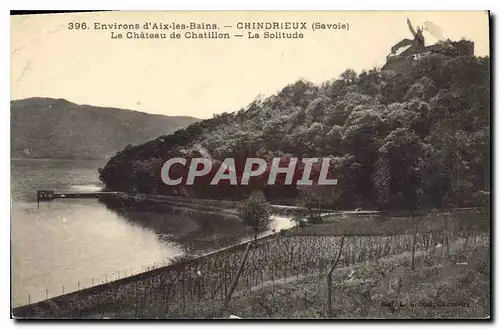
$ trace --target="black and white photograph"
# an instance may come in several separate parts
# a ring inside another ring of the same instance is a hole
[[[400,320],[438,319],[487,320],[492,318],[491,103],[490,11],[103,11],[44,13],[11,13],[10,84],[10,316],[14,319],[255,320],[259,319]]]

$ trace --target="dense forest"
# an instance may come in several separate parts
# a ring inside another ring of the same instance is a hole
[[[490,165],[490,59],[469,56],[447,57],[436,54],[414,62],[412,69],[402,72],[371,70],[357,73],[349,68],[337,78],[317,85],[301,80],[287,86],[278,93],[265,99],[258,98],[246,107],[234,113],[224,113],[138,146],[129,146],[115,155],[100,171],[100,178],[110,190],[145,193],[173,194],[179,191],[165,185],[160,178],[161,167],[168,158],[179,156],[199,156],[199,150],[208,150],[213,158],[243,157],[249,154],[267,158],[278,157],[328,157],[332,159],[332,170],[338,181],[338,186],[321,187],[325,205],[336,208],[420,209],[470,205],[489,197]],[[296,186],[218,187],[199,184],[189,189],[189,195],[212,198],[242,198],[253,188],[262,188],[269,200],[294,199],[298,195]]]

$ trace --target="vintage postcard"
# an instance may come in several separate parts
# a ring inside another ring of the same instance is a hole
[[[17,319],[491,319],[490,114],[490,13],[486,11],[114,11],[96,12],[11,14],[11,315]]]

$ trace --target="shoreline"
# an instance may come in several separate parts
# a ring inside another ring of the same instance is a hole
[[[132,282],[142,280],[168,270],[187,265],[192,262],[196,262],[220,253],[235,251],[246,246],[249,242],[253,242],[255,238],[248,238],[238,243],[225,247],[197,256],[184,260],[178,263],[170,264],[149,270],[102,284],[98,284],[94,286],[60,295],[52,297],[48,299],[29,304],[27,304],[15,307],[11,307],[12,314],[19,313],[23,313],[33,307],[43,305],[62,298],[69,298],[72,296],[80,295],[87,296],[95,293],[99,293],[100,290],[104,290]],[[262,241],[266,239],[272,238],[275,233],[261,235],[257,239],[257,241]]]
[[[21,312],[26,308],[36,307],[38,305],[45,305],[45,303],[50,303],[55,299],[69,297],[81,294],[84,296],[91,296],[95,294],[99,294],[102,290],[111,289],[130,282],[140,281],[176,267],[181,265],[177,264],[169,264],[164,266],[116,280],[84,289],[57,296],[51,298],[27,305],[22,305],[11,309],[16,313]],[[253,238],[242,238],[239,242],[208,252],[196,256],[188,260],[187,263],[195,263],[200,260],[215,255],[233,251],[237,251],[250,241],[253,241]],[[143,201],[157,202],[162,205],[163,198],[170,199],[166,196],[142,195],[138,197]],[[258,240],[263,242],[267,238],[279,235],[279,233],[271,232],[267,231],[259,235]],[[303,210],[306,208],[295,207],[279,206],[278,209],[287,210]],[[206,213],[206,211],[202,210],[189,208],[187,204],[180,206],[197,212]],[[218,200],[194,199],[200,201],[207,203],[214,202],[219,202]],[[345,212],[349,217],[363,213],[355,212]],[[126,195],[126,199],[136,199],[137,195]],[[445,212],[450,209],[443,209],[439,212]],[[178,198],[185,200],[182,196]],[[347,218],[344,220],[348,221],[351,219]],[[313,236],[310,233],[305,235]],[[279,218],[284,216],[275,216]],[[290,217],[286,218],[290,221]],[[289,229],[294,226],[286,228]],[[343,212],[339,212],[341,215]],[[172,202],[173,197],[170,201]]]
[[[341,235],[348,237],[361,237],[365,236],[380,237],[380,238],[394,236],[408,235],[413,227],[413,223],[399,219],[394,219],[395,221],[387,223],[391,227],[399,223],[404,226],[393,232],[386,231],[385,234],[380,234],[374,230],[364,230],[375,223],[373,220],[366,219],[362,216],[357,218],[358,222],[351,215],[340,222],[320,224],[316,225],[312,224],[301,229],[297,228],[294,224],[283,228],[284,232],[268,230],[258,235],[258,242],[264,243],[275,237],[285,237],[298,238],[303,237],[316,238],[337,237]],[[16,312],[25,312],[30,306],[43,305],[49,301],[67,296],[72,296],[76,294],[80,294],[84,291],[83,296],[92,295],[102,290],[129,283],[147,278],[183,265],[175,264],[170,264],[157,268],[113,281],[87,288],[83,290],[71,292],[67,294],[56,296],[51,298],[27,305],[22,305],[15,308]],[[253,241],[253,238],[252,237],[242,238],[237,242],[228,246],[215,249],[187,259],[184,264],[195,263],[206,258],[223,256],[226,253],[242,251],[247,243]],[[442,223],[439,225],[435,225],[429,230],[422,230],[421,234],[440,234],[442,231]],[[487,229],[471,228],[471,232],[489,232]],[[448,227],[453,231],[459,228],[452,224]],[[441,220],[436,221],[436,218],[428,218],[433,222],[441,222]],[[290,217],[276,216],[276,218],[285,218],[290,221]],[[354,229],[359,230],[360,234],[353,232],[348,232]],[[351,227],[346,232],[344,225]],[[327,230],[330,226],[334,230]],[[358,226],[364,223],[364,227]],[[475,217],[473,221],[478,221]],[[355,228],[351,228],[354,223]],[[385,230],[383,226],[379,227]]]
[[[27,305],[11,308],[12,316],[16,318],[37,318],[41,319],[62,318],[101,318],[105,315],[113,316],[115,308],[120,309],[126,306],[127,312],[133,317],[133,310],[139,308],[146,307],[141,300],[151,294],[152,302],[159,306],[162,305],[162,280],[171,281],[176,286],[175,291],[180,292],[180,286],[184,287],[184,280],[172,278],[173,274],[177,273],[177,278],[181,272],[183,278],[186,273],[190,281],[194,283],[196,273],[196,269],[200,269],[208,280],[216,279],[222,269],[219,262],[230,259],[234,261],[240,259],[247,243],[242,241],[240,244],[212,252],[197,258],[189,259],[114,281],[70,293]],[[349,247],[344,250],[343,264],[339,266],[337,272],[343,272],[347,266],[357,264],[365,266],[363,261],[359,262],[353,260],[364,256],[366,261],[372,258],[392,257],[403,252],[408,253],[411,247],[411,234],[405,234],[382,240],[367,236],[358,238],[352,237],[347,241]],[[266,268],[268,274],[261,278],[262,282],[280,282],[281,277],[272,275],[274,262],[265,261],[262,252],[267,253],[269,247],[287,246],[287,241],[280,242],[281,238],[280,233],[260,238],[257,244],[252,247],[253,256],[262,259],[253,259],[246,268],[246,280],[242,278],[238,288],[242,292],[236,292],[233,299],[245,296],[245,281],[248,287],[248,278],[254,278],[254,284],[250,283],[250,287],[260,286],[259,275],[261,267],[257,266],[259,261],[264,261],[266,265],[262,269]],[[287,277],[313,277],[315,273],[324,271],[331,256],[329,252],[323,253],[313,260],[305,254],[300,257],[306,263],[290,269],[287,276],[286,265],[284,283]],[[444,252],[443,247],[435,244],[439,241],[434,234],[424,234],[418,239],[424,244],[417,248],[416,256],[422,252],[430,254]],[[489,233],[471,233],[470,247],[482,241],[489,241]],[[464,242],[464,236],[452,234],[450,241],[453,250],[463,248]],[[179,307],[184,308],[184,300],[172,297],[171,302],[173,314],[167,313],[175,318]],[[214,302],[218,302],[218,297],[213,301],[202,299],[197,301],[192,299],[193,305],[206,305],[209,309]],[[355,246],[365,246],[376,253],[367,253],[359,250],[352,255],[349,251]],[[324,242],[331,246],[338,240],[338,236],[331,236]],[[284,254],[278,253],[271,256],[277,261],[282,262]],[[212,264],[208,273],[205,262]],[[303,243],[307,243],[308,239],[298,238]],[[234,269],[230,268],[228,273],[234,273]],[[145,297],[137,299],[138,293]],[[370,242],[375,242],[377,246],[372,246]],[[196,287],[189,284],[190,289]],[[197,290],[189,290],[191,294]],[[153,298],[160,298],[156,302]],[[197,295],[192,296],[187,298],[193,298]],[[78,310],[77,314],[72,312]]]

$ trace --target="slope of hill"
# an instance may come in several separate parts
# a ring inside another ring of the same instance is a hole
[[[100,178],[110,189],[151,193],[174,193],[160,178],[161,166],[167,158],[178,156],[195,145],[203,146],[219,159],[252,153],[264,157],[274,156],[331,157],[334,167],[333,172],[338,181],[338,186],[323,190],[325,207],[377,207],[381,209],[413,209],[422,207],[465,206],[473,196],[489,190],[490,172],[490,59],[470,56],[451,57],[431,55],[413,63],[411,69],[403,72],[384,72],[374,69],[358,74],[352,70],[347,70],[338,78],[316,85],[302,80],[287,86],[279,93],[266,99],[259,99],[237,112],[224,114],[191,125],[170,135],[161,137],[136,147],[125,149],[110,160],[101,172]],[[236,192],[232,189],[195,187],[195,193],[202,197],[225,198],[243,197],[247,191]],[[264,191],[269,198],[284,196],[285,190],[274,190],[275,194]]]
[[[166,116],[149,114],[136,111],[75,104],[63,99],[39,98],[29,98],[20,100],[11,101],[11,157],[16,158],[88,159],[96,159],[110,157],[129,144],[136,145],[161,135],[171,133],[199,120],[185,116]]]

